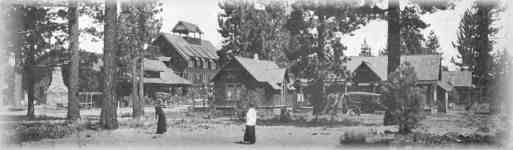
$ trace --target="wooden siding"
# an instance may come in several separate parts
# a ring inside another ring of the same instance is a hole
[[[278,90],[273,90],[272,87],[265,83],[257,82],[247,71],[242,68],[240,64],[236,63],[230,63],[221,70],[218,75],[220,78],[214,81],[214,104],[219,107],[236,107],[247,103],[251,101],[256,103],[257,107],[273,107],[285,105],[292,106],[295,99],[295,94],[292,92],[288,92],[286,98],[282,100],[281,97],[281,92]],[[226,93],[227,84],[238,84],[242,85],[240,95],[240,99],[234,100],[227,100]]]

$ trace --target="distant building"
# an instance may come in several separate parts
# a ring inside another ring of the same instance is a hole
[[[202,98],[206,98],[211,88],[209,81],[218,70],[218,56],[216,52],[216,48],[209,41],[201,39],[202,32],[197,25],[183,21],[179,21],[173,29],[173,33],[161,33],[153,43],[158,49],[157,55],[162,56],[169,57],[170,59],[164,62],[168,67],[175,71],[176,74],[191,82],[193,85],[187,92],[190,96]]]
[[[466,105],[471,104],[473,98],[472,95],[472,91],[473,87],[472,82],[472,72],[469,70],[462,69],[464,70],[452,71],[443,71],[442,74],[442,80],[445,81],[453,86],[455,90],[454,95],[451,97],[456,98],[451,102],[453,103]]]
[[[442,112],[446,112],[448,103],[448,92],[453,89],[451,85],[442,80],[441,59],[441,55],[403,55],[401,58],[401,63],[410,62],[415,70],[417,78],[417,84],[422,90],[425,100],[423,104],[426,109]],[[382,82],[388,79],[387,67],[388,63],[388,56],[365,57],[359,56],[351,57],[346,64],[347,69],[353,73],[353,80],[354,84],[349,88],[349,91],[358,91],[377,92],[377,88]]]
[[[213,78],[212,81],[214,84],[214,105],[218,108],[238,108],[249,102],[254,102],[257,106],[257,108],[277,108],[292,107],[296,98],[291,85],[289,85],[286,69],[278,67],[276,63],[272,61],[252,59],[237,56],[235,59],[222,68]]]

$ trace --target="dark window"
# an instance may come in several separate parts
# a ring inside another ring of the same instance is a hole
[[[144,73],[144,77],[151,78],[159,78],[160,76],[160,72],[152,71],[145,71]]]

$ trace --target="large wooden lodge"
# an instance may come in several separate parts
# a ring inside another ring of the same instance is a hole
[[[201,39],[202,32],[197,25],[183,21],[179,21],[172,30],[172,33],[161,33],[153,43],[154,45],[158,47],[157,55],[171,58],[164,61],[167,67],[171,68],[177,74],[181,77],[184,78],[192,83],[191,87],[185,90],[188,96],[205,99],[208,97],[208,94],[211,90],[211,86],[209,85],[209,81],[218,70],[218,56],[215,48],[210,41]]]

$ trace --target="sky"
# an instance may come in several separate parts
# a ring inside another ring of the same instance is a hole
[[[203,38],[212,42],[216,48],[220,48],[222,44],[222,37],[218,34],[217,15],[220,11],[218,4],[221,0],[163,0],[163,13],[162,11],[163,26],[160,32],[170,32],[176,23],[181,20],[190,22],[199,26],[204,33]],[[426,36],[430,31],[434,31],[439,38],[440,50],[443,54],[442,64],[448,66],[451,70],[456,69],[454,65],[450,63],[450,59],[458,55],[457,50],[451,46],[451,42],[457,41],[457,28],[460,20],[463,15],[464,11],[472,6],[472,1],[468,0],[456,0],[456,8],[449,10],[438,11],[434,13],[422,15],[421,19],[431,26],[422,31]],[[387,24],[386,20],[373,20],[360,29],[353,32],[353,36],[344,35],[341,42],[349,48],[344,54],[351,56],[358,55],[364,38],[372,49],[372,55],[377,55],[379,50],[386,48],[387,28]],[[501,14],[501,18],[497,23],[497,27],[503,27],[497,35],[496,49],[502,49],[508,47],[513,47],[512,42],[508,42],[511,38],[511,22],[504,18],[511,18],[512,14],[512,9],[507,9]],[[95,43],[84,42],[82,46],[90,51],[101,52],[103,46],[101,42]],[[84,35],[82,38],[87,39]]]

